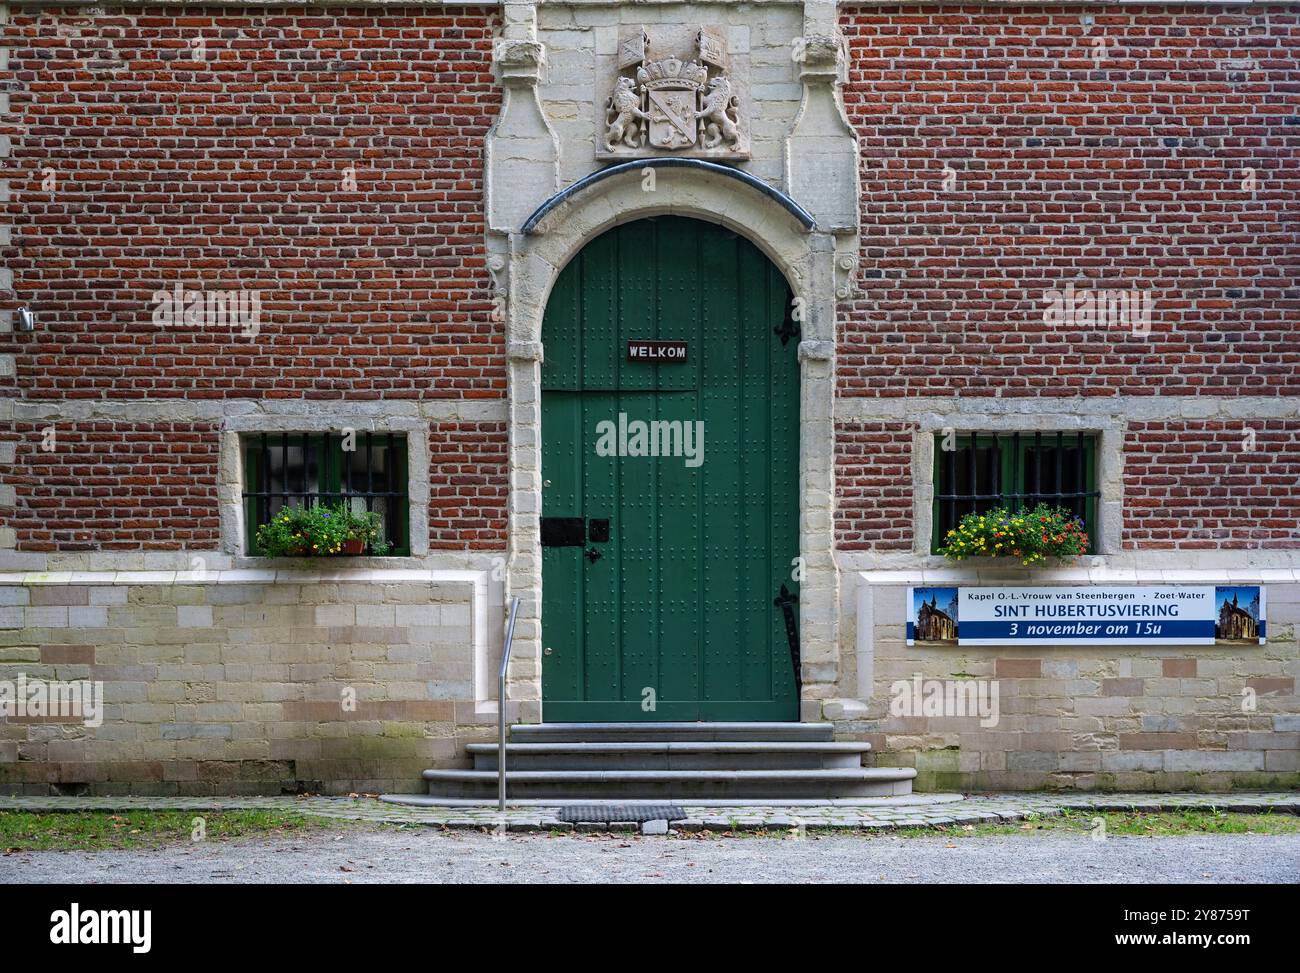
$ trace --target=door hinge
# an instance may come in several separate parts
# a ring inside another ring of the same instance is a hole
[[[796,695],[801,696],[802,685],[800,651],[796,620],[793,606],[799,602],[798,596],[791,593],[783,582],[780,590],[780,594],[774,601],[774,605],[780,607],[783,614],[796,690]]]
[[[786,305],[785,314],[782,323],[773,329],[773,333],[780,337],[783,347],[787,345],[791,338],[801,338],[801,326],[794,318],[794,301],[790,300]]]

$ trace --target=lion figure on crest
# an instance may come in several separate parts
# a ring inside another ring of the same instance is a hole
[[[703,119],[702,143],[705,149],[717,148],[725,139],[727,145],[734,148],[739,140],[738,122],[736,116],[739,106],[739,101],[732,91],[730,80],[725,75],[717,75],[710,81],[708,90],[702,96],[702,109],[695,113],[697,119]]]
[[[633,80],[627,77],[620,77],[609,99],[606,110],[607,131],[606,136],[606,151],[614,151],[617,143],[629,148],[637,148],[642,144],[640,120],[648,121],[651,116],[640,108],[640,98]]]

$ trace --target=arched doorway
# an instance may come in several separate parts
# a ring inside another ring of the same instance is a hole
[[[792,655],[797,588],[792,565],[799,552],[799,331],[790,320],[791,290],[779,271],[752,243],[720,225],[673,215],[622,224],[592,240],[568,263],[555,282],[542,324],[542,664],[543,718],[549,722],[740,720],[797,720],[798,694]]]

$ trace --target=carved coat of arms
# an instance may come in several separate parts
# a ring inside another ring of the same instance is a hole
[[[719,32],[703,27],[695,34],[693,57],[680,57],[674,52],[656,58],[645,29],[638,28],[621,36],[618,51],[618,72],[605,108],[604,129],[597,155],[606,159],[677,153],[708,157],[743,159],[749,156],[748,139],[742,117],[741,101],[731,78],[725,44]]]

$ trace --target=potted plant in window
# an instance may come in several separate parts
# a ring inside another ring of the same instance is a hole
[[[307,556],[312,548],[311,521],[308,509],[288,506],[281,509],[268,523],[260,525],[256,530],[255,553],[265,556]]]
[[[342,544],[342,553],[346,555],[361,555],[369,544],[373,554],[381,555],[387,552],[389,545],[379,540],[382,526],[382,519],[379,513],[373,511],[353,512],[344,505],[339,505],[343,508],[341,512],[348,533]]]
[[[264,556],[306,556],[361,555],[369,544],[372,553],[383,555],[391,545],[379,541],[383,520],[378,512],[353,512],[345,501],[332,504],[317,504],[308,508],[292,506],[281,509],[270,522],[259,527],[256,534],[256,552]]]
[[[1011,510],[1001,507],[982,513],[970,513],[963,517],[958,526],[947,534],[940,552],[948,559],[958,561],[968,557],[1019,557],[1024,566],[1031,566],[1050,557],[1079,557],[1087,552],[1088,536],[1082,520],[1070,511],[1040,504],[1031,510]]]

